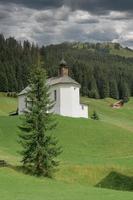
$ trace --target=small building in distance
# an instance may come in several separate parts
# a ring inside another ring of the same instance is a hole
[[[119,109],[124,106],[124,102],[125,101],[121,100],[117,102],[112,105],[113,108],[115,109]]]
[[[52,112],[53,112],[60,115],[65,116],[79,118],[88,118],[88,106],[84,105],[85,104],[80,104],[80,84],[74,80],[69,76],[69,68],[63,58],[61,62],[60,61],[59,71],[59,75],[56,77],[52,77],[48,79],[47,78],[47,83],[50,87],[50,99],[55,102]],[[26,100],[27,98],[27,94],[30,88],[28,87],[23,90],[23,91],[19,93],[18,98],[18,109],[19,115],[24,113],[24,112],[27,108],[27,104]]]

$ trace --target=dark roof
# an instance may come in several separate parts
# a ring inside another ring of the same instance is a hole
[[[24,90],[23,90],[17,95],[20,96],[26,94],[29,92],[30,88],[28,85]]]
[[[61,76],[59,77],[53,77],[48,79],[47,81],[48,85],[53,86],[51,85],[62,84],[74,84],[80,87],[80,84],[70,77],[68,76]]]
[[[47,83],[50,87],[51,86],[59,84],[70,84],[75,85],[79,87],[80,87],[80,84],[70,77],[68,76],[62,76],[58,77],[54,77],[47,79]],[[27,93],[28,93],[28,92],[30,89],[30,87],[28,86],[17,95],[19,96],[23,95]]]
[[[67,62],[62,58],[62,60],[60,62],[60,66],[67,66]]]

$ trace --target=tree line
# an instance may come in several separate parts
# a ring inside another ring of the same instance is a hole
[[[57,45],[51,45],[47,47],[41,47],[41,54],[45,60],[45,66],[47,70],[49,76],[58,75],[58,64],[63,51],[63,53],[65,58],[68,64],[70,71],[70,75],[81,84],[81,94],[84,96],[88,96],[92,98],[97,98],[95,99],[102,98],[111,97],[117,99],[122,99],[126,97],[133,96],[133,58],[127,58],[115,55],[109,54],[109,48],[100,48],[99,44],[93,45],[93,50],[88,48],[75,48],[75,44],[65,43]]]
[[[19,42],[13,38],[12,37],[5,39],[3,35],[1,33],[0,35],[0,91],[5,92],[17,92],[21,91],[24,87],[26,87],[28,83],[28,79],[32,66],[36,64],[37,60],[38,53],[39,51],[38,47],[33,44],[31,44],[27,41],[24,41],[23,44]]]
[[[46,70],[49,77],[58,75],[59,63],[63,55],[68,64],[69,68],[70,76],[81,84],[81,94],[84,96],[88,96],[92,98],[102,98],[111,97],[117,99],[122,99],[126,97],[133,96],[133,58],[126,58],[121,56],[115,55],[111,55],[109,52],[109,47],[101,47],[100,44],[95,44],[97,45],[87,43],[84,48],[79,48],[73,43],[64,43],[56,45],[52,45],[39,47],[33,44],[28,41],[24,41],[23,43],[17,41],[12,37],[5,39],[1,33],[0,38],[0,91],[5,92],[18,92],[28,85],[28,79],[30,72],[37,63],[39,58],[41,61],[43,66]]]

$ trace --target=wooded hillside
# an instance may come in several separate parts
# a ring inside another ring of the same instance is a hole
[[[28,83],[28,77],[30,72],[34,65],[36,65],[38,61],[38,57],[39,53],[43,64],[47,71],[49,77],[58,75],[58,68],[59,62],[62,57],[62,52],[70,68],[70,75],[82,85],[81,92],[82,96],[87,96],[95,98],[99,98],[112,97],[117,99],[122,98],[129,96],[133,96],[133,51],[127,48],[123,48],[118,44],[96,44],[84,43],[86,44],[78,43],[63,43],[63,44],[38,47],[26,41],[23,44],[19,42],[12,38],[5,39],[3,35],[0,35],[0,91],[5,92],[18,92],[22,90]]]

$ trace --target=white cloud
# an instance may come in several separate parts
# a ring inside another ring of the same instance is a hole
[[[32,42],[39,43],[40,45],[54,43],[59,43],[65,41],[92,41],[97,42],[112,41],[112,42],[116,41],[121,42],[121,44],[127,45],[133,48],[133,41],[132,43],[133,37],[133,21],[129,14],[125,12],[112,11],[105,15],[98,15],[87,12],[89,11],[78,10],[72,11],[68,6],[63,6],[58,8],[54,8],[42,10],[24,7],[23,5],[11,4],[0,4],[0,30],[6,37],[13,36],[19,40],[29,40]]]

